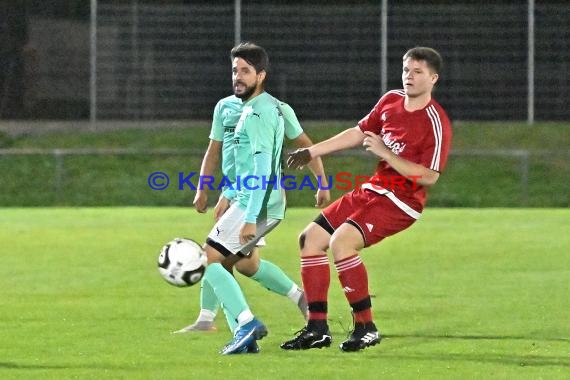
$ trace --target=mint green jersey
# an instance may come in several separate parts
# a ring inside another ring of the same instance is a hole
[[[233,141],[235,128],[241,115],[243,106],[241,100],[233,95],[222,99],[216,104],[213,115],[211,131],[209,137],[212,140],[222,142],[222,158],[221,163],[223,175],[228,177],[231,182],[235,182],[235,161],[233,155]]]
[[[243,106],[242,100],[234,95],[232,95],[219,100],[214,109],[211,129],[209,139],[222,142],[222,174],[228,178],[231,182],[235,182],[235,162],[233,154],[233,150],[234,131],[242,112]],[[295,139],[303,133],[303,130],[292,107],[286,103],[280,101],[273,97],[278,104],[283,114],[285,125],[285,136],[289,139]]]
[[[276,99],[270,95],[264,92],[244,103],[242,113],[235,130],[233,145],[237,183],[244,181],[249,176],[257,176],[254,180],[249,182],[249,188],[242,183],[237,192],[236,199],[240,208],[251,210],[253,200],[252,192],[264,192],[263,200],[259,205],[256,217],[265,217],[279,219],[283,219],[286,205],[285,192],[280,185],[282,175],[281,160],[282,149],[285,130],[283,114]],[[258,171],[259,167],[255,163],[257,154],[261,154],[271,162],[262,162],[269,170],[261,176]],[[273,186],[269,183],[274,180]]]

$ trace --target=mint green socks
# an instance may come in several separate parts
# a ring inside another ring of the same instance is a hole
[[[251,278],[258,282],[263,286],[271,291],[284,296],[287,296],[295,284],[278,266],[268,261],[261,259],[258,271],[254,274]]]
[[[248,306],[242,291],[234,277],[219,263],[212,263],[207,266],[204,278],[205,282],[209,283],[216,297],[223,306],[229,323],[231,318],[238,318],[242,312],[249,311],[249,306]],[[232,326],[230,323],[230,329]]]

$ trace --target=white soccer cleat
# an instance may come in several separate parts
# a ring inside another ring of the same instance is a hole
[[[298,307],[306,322],[307,320],[308,322],[308,303],[306,299],[305,294],[303,290],[301,290],[301,296],[298,301],[297,304]]]
[[[179,330],[173,332],[173,334],[177,334],[191,332],[213,332],[217,331],[217,327],[215,326],[213,321],[196,321],[196,322]]]

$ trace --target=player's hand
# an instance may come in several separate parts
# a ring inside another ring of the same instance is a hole
[[[256,234],[256,224],[254,223],[244,223],[241,228],[240,231],[240,236],[239,236],[241,245],[245,245],[246,244],[255,238]]]
[[[230,201],[222,195],[221,194],[216,205],[214,209],[214,217],[216,221],[220,219],[221,217],[227,210],[230,206]]]
[[[193,201],[193,204],[195,208],[198,213],[205,213],[207,210],[207,195],[204,191],[200,190],[198,190]]]
[[[321,208],[327,205],[330,201],[330,191],[327,189],[321,189],[319,188],[315,196],[316,202],[315,207]]]
[[[363,141],[362,145],[367,149],[365,150],[375,154],[381,158],[384,159],[387,157],[385,156],[391,152],[386,146],[380,136],[373,133],[369,131],[365,131],[366,136]]]
[[[312,159],[309,148],[300,148],[291,153],[288,154],[287,165],[289,168],[300,169],[305,165],[309,163]]]

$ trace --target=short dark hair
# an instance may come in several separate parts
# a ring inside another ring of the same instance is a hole
[[[269,60],[268,55],[264,48],[254,43],[248,42],[243,42],[232,48],[230,56],[232,61],[236,58],[240,58],[244,59],[247,63],[255,68],[256,72],[264,71],[268,72],[269,68]]]
[[[432,71],[436,73],[439,73],[443,65],[443,61],[441,56],[435,49],[427,47],[415,47],[409,50],[403,55],[403,60],[410,58],[417,61],[423,60]]]

